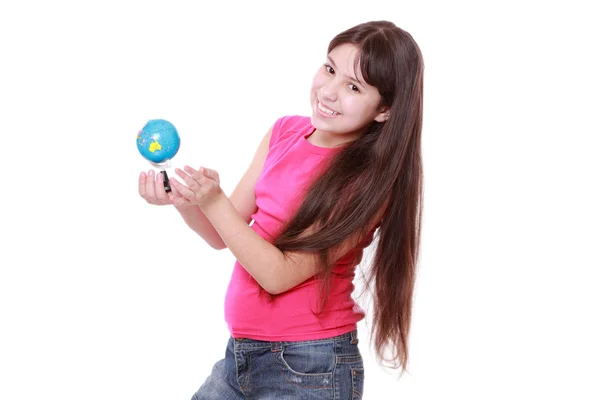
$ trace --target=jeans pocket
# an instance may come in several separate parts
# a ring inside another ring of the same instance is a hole
[[[352,400],[361,400],[363,392],[364,384],[364,368],[351,368],[352,382]]]
[[[274,353],[275,359],[285,380],[298,386],[316,388],[332,388],[334,382],[333,375],[336,359],[334,349],[332,343],[325,342],[316,344],[286,345],[279,351]]]

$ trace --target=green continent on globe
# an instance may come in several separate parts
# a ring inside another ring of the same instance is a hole
[[[153,153],[158,150],[161,150],[162,148],[159,142],[155,141],[151,143],[149,147],[149,151]]]

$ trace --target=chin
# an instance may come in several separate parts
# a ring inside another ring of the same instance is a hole
[[[314,109],[313,107],[311,114],[311,123],[315,128],[320,129],[323,123]]]
[[[313,111],[311,117],[311,123],[317,130],[327,132],[327,131],[331,131],[333,127],[330,123],[327,123],[327,121],[323,121],[316,112]]]

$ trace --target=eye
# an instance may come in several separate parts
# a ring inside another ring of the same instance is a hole
[[[330,74],[335,74],[335,72],[332,67],[328,64],[324,64],[324,67],[326,71]]]
[[[359,88],[355,85],[353,84],[349,84],[349,87],[353,92],[360,93],[360,92]]]

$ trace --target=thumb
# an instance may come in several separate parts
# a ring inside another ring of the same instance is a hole
[[[217,171],[204,167],[200,167],[199,171],[207,177],[218,182],[219,177]]]

